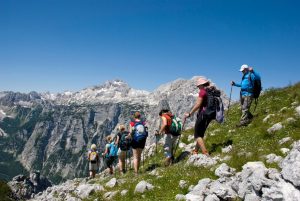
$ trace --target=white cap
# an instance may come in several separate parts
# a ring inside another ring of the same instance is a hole
[[[243,72],[242,71],[249,68],[247,64],[243,64],[240,69],[239,71]]]

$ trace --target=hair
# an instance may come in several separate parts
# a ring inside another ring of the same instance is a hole
[[[159,116],[162,116],[163,113],[167,113],[171,111],[167,109],[163,109],[159,112]]]
[[[97,148],[95,144],[92,144],[91,147],[92,150],[96,150]]]
[[[133,116],[135,117],[133,118],[140,119],[141,115],[140,112],[136,111],[138,112],[135,112]]]
[[[106,137],[106,141],[111,142],[112,141],[112,137],[113,136],[109,135]]]
[[[125,129],[125,125],[124,124],[120,124],[118,127],[119,131],[124,131]]]

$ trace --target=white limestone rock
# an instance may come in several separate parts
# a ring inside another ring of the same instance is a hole
[[[268,121],[270,118],[275,116],[275,114],[268,114],[263,120],[264,123],[268,122]]]
[[[284,159],[280,156],[275,155],[277,154],[270,154],[265,157],[266,158],[266,162],[270,164],[271,163],[282,163],[280,162]]]
[[[275,124],[266,131],[270,134],[271,134],[282,129],[283,127],[281,123],[277,123]]]
[[[143,192],[151,190],[155,187],[153,185],[145,181],[140,181],[137,185],[135,189],[134,193],[145,193]]]
[[[279,142],[280,146],[281,145],[292,140],[292,138],[290,137],[284,137],[286,138],[282,138]]]
[[[233,168],[229,167],[226,163],[222,163],[215,171],[215,175],[219,177],[229,177],[235,175],[236,170]]]
[[[116,178],[112,178],[110,181],[105,184],[105,187],[112,188],[116,186],[117,184],[117,179]]]
[[[222,153],[230,153],[231,152],[233,148],[232,145],[230,145],[224,148],[222,148]]]
[[[292,149],[282,162],[281,164],[282,170],[281,172],[284,179],[289,181],[295,185],[296,187],[300,187],[300,141],[295,142]]]
[[[179,188],[183,189],[187,187],[188,185],[186,181],[184,180],[180,180],[179,183]]]

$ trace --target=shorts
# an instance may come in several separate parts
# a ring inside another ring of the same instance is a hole
[[[215,113],[209,116],[204,114],[203,112],[199,112],[197,115],[197,118],[194,129],[194,138],[196,139],[200,137],[203,138],[206,130],[210,122],[214,119],[215,115]]]
[[[174,136],[170,134],[166,134],[165,138],[164,149],[164,153],[165,157],[170,158],[173,156],[173,151],[176,145],[177,139],[180,137],[178,136]]]
[[[118,154],[117,154],[119,158],[124,158],[126,155],[127,151],[121,150],[119,147],[118,152]]]
[[[133,149],[138,149],[136,148],[144,149],[146,143],[146,139],[139,141],[132,140],[132,144],[131,145]]]
[[[97,171],[99,167],[98,167],[97,163],[93,163],[89,162],[89,171]]]
[[[110,168],[111,166],[112,168],[112,166],[115,161],[117,157],[113,156],[108,156],[110,157],[106,158],[105,159],[106,166]]]

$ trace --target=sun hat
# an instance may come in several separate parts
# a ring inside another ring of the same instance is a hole
[[[207,78],[203,77],[199,77],[196,81],[196,86],[202,85],[208,82],[209,82]]]
[[[243,72],[242,71],[249,68],[247,64],[244,64],[241,66],[239,71]]]
[[[92,144],[91,147],[92,150],[96,150],[96,148],[97,148],[95,144]]]

